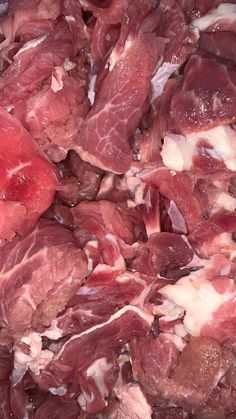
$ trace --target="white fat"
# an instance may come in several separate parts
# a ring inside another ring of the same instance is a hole
[[[48,35],[46,34],[39,37],[38,37],[26,42],[18,51],[13,58],[15,59],[17,56],[23,52],[24,52],[29,49],[34,48],[36,47],[46,39]]]
[[[63,77],[65,75],[65,71],[64,68],[59,66],[60,67],[55,67],[54,72],[51,79],[51,88],[55,94],[57,92],[62,90],[64,86]]]
[[[108,192],[112,189],[114,181],[115,175],[116,174],[110,173],[109,173],[105,175],[101,182],[99,191],[96,199],[100,199],[100,198],[103,194]]]
[[[71,23],[71,22],[75,23],[76,21],[74,17],[75,16],[69,15],[65,16],[65,18],[67,23]]]
[[[83,391],[83,395],[86,402],[91,403],[95,400],[95,396],[92,392],[91,394],[87,393],[85,390],[81,390]]]
[[[165,319],[167,322],[175,320],[182,317],[184,311],[183,307],[179,306],[172,301],[170,300],[164,300],[164,301],[161,305],[153,306],[153,307],[152,311],[154,315],[163,316],[165,316]]]
[[[41,334],[41,336],[43,336],[47,337],[52,340],[57,340],[61,338],[62,336],[62,330],[57,327],[57,319],[55,319],[51,322],[51,326],[46,331]]]
[[[69,60],[71,59],[67,58],[64,60],[63,67],[66,72],[68,72],[75,68],[76,66],[76,64]]]
[[[126,190],[128,189],[134,196],[133,200],[127,199],[127,203],[129,207],[134,207],[143,204],[145,204],[144,193],[145,188],[145,184],[140,178],[135,176],[135,172],[131,170],[129,170],[121,181],[120,185],[121,189]]]
[[[177,171],[190,170],[192,163],[192,158],[194,151],[194,144],[190,148],[186,141],[185,137],[181,135],[177,135],[169,133],[165,136],[164,141],[163,147],[161,152],[161,156],[166,167],[173,170]],[[185,153],[182,152],[185,147]]]
[[[213,147],[215,151],[218,155],[224,162],[227,168],[232,171],[236,170],[236,132],[229,126],[220,126],[204,132],[204,136],[201,136],[202,139],[206,139]]]
[[[115,235],[108,233],[105,237],[109,242],[112,246],[116,255],[116,258],[114,262],[114,267],[120,269],[125,269],[125,264],[124,259],[121,253],[120,248]]]
[[[72,341],[94,332],[96,330],[104,327],[110,324],[129,311],[135,313],[146,322],[150,325],[152,324],[153,320],[153,315],[152,315],[148,312],[140,309],[140,308],[134,306],[128,305],[126,305],[126,306],[119,310],[114,314],[105,322],[94,326],[89,329],[88,329],[77,335],[72,336],[70,339],[68,339],[55,358],[59,358],[65,349],[66,346]]]
[[[96,360],[89,366],[86,372],[87,377],[91,377],[95,383],[102,397],[107,397],[109,393],[104,378],[108,371],[112,368],[112,364],[110,362],[109,363],[105,357]]]
[[[109,71],[113,71],[112,70],[118,61],[120,56],[119,55],[116,50],[116,48],[114,48],[109,58],[105,68],[109,68]]]
[[[82,392],[77,398],[77,401],[80,407],[83,411],[86,411],[86,406],[87,408],[86,401],[86,400]]]
[[[117,415],[117,411],[110,415],[110,419],[116,419],[117,417],[124,418],[147,419],[151,419],[152,415],[152,408],[148,403],[141,389],[137,384],[130,384],[123,385],[121,389],[119,389],[117,396],[120,402],[118,417]]]
[[[116,47],[113,50],[109,58],[108,63],[109,71],[112,71],[115,66],[120,59],[122,59],[131,47],[133,43],[133,39],[129,36],[126,41],[124,47],[123,51],[120,53],[118,53]]]
[[[229,126],[219,126],[209,130],[191,133],[186,135],[186,136],[169,133],[165,136],[161,154],[164,164],[170,169],[177,171],[190,170],[192,166],[193,155],[197,155],[197,143],[202,140],[205,140],[214,149],[207,149],[207,154],[218,160],[222,160],[228,169],[234,171],[236,170],[236,132]]]
[[[172,302],[174,302],[178,307],[182,307],[185,311],[184,321],[183,321],[186,331],[193,336],[199,336],[201,332],[202,327],[212,321],[214,312],[224,303],[235,297],[235,292],[227,292],[219,294],[210,282],[202,277],[197,278],[190,274],[188,277],[181,278],[175,285],[168,285],[158,291],[162,295]]]
[[[182,338],[184,338],[187,334],[186,330],[183,324],[176,324],[174,327],[175,334],[181,337]]]
[[[172,74],[178,69],[179,65],[180,64],[174,64],[166,62],[164,62],[159,68],[153,77],[151,81],[152,85],[152,97],[151,102],[154,102],[156,98],[160,96],[163,91],[164,88],[167,81]]]
[[[93,271],[92,275],[95,274],[97,274],[99,272],[104,272],[102,271],[109,272],[113,272],[117,271],[117,268],[101,263],[99,263],[95,268]]]
[[[49,388],[50,393],[54,395],[61,396],[65,395],[67,391],[65,387],[63,386],[56,388],[53,387]]]
[[[88,93],[88,98],[92,106],[94,104],[95,98],[95,87],[97,76],[98,75],[93,75],[90,79]]]
[[[225,192],[222,192],[217,196],[216,203],[219,208],[223,208],[226,210],[230,211],[234,211],[236,208],[236,199],[232,197],[232,196]]]
[[[81,5],[82,6],[85,8],[88,8],[89,6],[89,5],[88,1],[84,0],[79,0],[79,2]]]
[[[24,353],[20,348],[16,348],[14,355],[14,360],[13,383],[16,384],[19,382],[27,370],[28,368],[35,374],[39,374],[40,370],[46,367],[46,366],[52,359],[54,354],[50,351],[46,350],[42,350],[42,338],[38,333],[32,332],[27,335],[22,337],[21,341],[28,346],[29,350],[29,354]]]
[[[178,349],[181,353],[184,348],[186,344],[183,340],[182,337],[176,334],[169,333],[165,333],[160,335],[161,337],[162,335],[166,338],[167,338],[172,341],[177,349]],[[186,336],[186,331],[185,334]]]
[[[30,416],[31,418],[32,417],[30,413],[30,415],[27,413],[32,412],[33,407],[33,403],[27,403],[25,406],[25,413],[22,419],[29,419]]]
[[[87,247],[87,249],[85,248],[84,250],[87,257],[88,262],[87,265],[87,271],[92,272],[93,268],[93,260],[91,256],[90,258],[90,251],[89,251]]]
[[[187,233],[187,229],[186,224],[184,218],[177,207],[174,201],[173,202],[171,199],[170,204],[168,211],[168,214],[171,220],[173,232],[176,233],[182,233],[186,234]]]
[[[193,19],[192,25],[202,31],[206,30],[208,27],[222,20],[226,21],[225,20],[230,23],[235,21],[236,19],[236,4],[225,3],[224,4],[220,4],[217,8],[213,9],[212,9],[205,15],[201,17],[194,20]]]

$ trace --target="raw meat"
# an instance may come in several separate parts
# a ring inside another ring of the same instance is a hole
[[[27,229],[31,228],[40,216],[51,204],[58,180],[56,171],[53,167],[40,152],[36,144],[30,135],[15,118],[11,116],[1,108],[0,113],[0,149],[1,171],[1,198],[0,205],[1,209],[0,224],[0,237],[3,239],[12,239],[16,233],[24,233]]]
[[[235,52],[236,18],[235,0],[10,0],[0,0],[0,300],[0,419],[165,419],[236,418],[236,112],[236,57]]]
[[[110,370],[114,368],[112,360],[115,351],[128,342],[136,335],[141,336],[147,334],[152,321],[152,316],[137,308],[128,305],[116,313],[106,322],[87,330],[79,335],[75,335],[65,343],[55,357],[39,375],[33,376],[43,390],[47,389],[54,394],[61,389],[63,390],[62,395],[73,393],[79,394],[82,389],[82,396],[79,400],[80,404],[85,405],[88,412],[95,413],[106,406],[105,399],[109,394],[114,384],[115,376]],[[106,374],[110,372],[109,377],[102,377],[102,373]],[[72,354],[84,354],[78,358]],[[104,384],[101,386],[101,379]]]
[[[71,232],[62,226],[42,220],[31,233],[20,238],[16,238],[2,249],[0,262],[1,272],[1,327],[7,327],[14,332],[21,332],[32,325],[36,326],[41,325],[49,325],[54,316],[63,309],[68,301],[79,286],[81,282],[88,273],[86,256],[79,248]],[[71,263],[76,258],[76,265]]]
[[[115,49],[108,60],[109,71],[102,84],[97,95],[95,104],[85,120],[84,125],[77,139],[77,143],[76,150],[83,159],[96,166],[117,173],[124,173],[129,167],[131,159],[131,150],[128,142],[138,125],[143,115],[150,92],[151,86],[151,78],[163,52],[165,44],[164,40],[158,38],[152,33],[141,33],[135,36],[131,33],[128,37],[126,34],[125,44],[122,31],[122,36],[118,43],[124,42],[123,49]],[[139,72],[135,71],[138,67]]]
[[[13,61],[10,65],[0,77],[0,84],[1,98],[0,102],[1,106],[14,106],[18,101],[27,97],[29,93],[34,92],[37,88],[42,87],[45,79],[50,76],[55,66],[60,66],[64,61],[71,54],[73,46],[73,37],[66,22],[62,21],[57,24],[55,31],[48,35],[44,35],[39,39],[37,40],[36,45],[32,44],[32,46],[28,48],[22,48],[15,56]]]
[[[234,62],[211,54],[204,51],[199,51],[192,55],[185,68],[183,78],[175,90],[171,103],[171,111],[172,117],[177,128],[182,134],[185,134],[215,127],[222,124],[229,124],[235,122],[236,90],[236,68]]]
[[[176,270],[189,264],[193,257],[193,252],[185,237],[172,233],[155,233],[157,234],[152,234],[147,243],[139,245],[135,253],[132,265],[133,269],[147,274],[153,276],[155,276],[160,273],[163,275],[168,272]]]
[[[51,328],[46,330],[46,335],[50,335],[55,329],[60,330],[63,337],[72,333],[79,333],[95,325],[108,320],[111,315],[115,313],[117,309],[124,307],[127,303],[131,303],[136,306],[142,306],[151,284],[149,279],[143,276],[134,274],[127,272],[123,269],[119,269],[105,265],[99,264],[94,270],[85,283],[67,303],[66,310],[53,321]],[[164,284],[160,281],[159,288]]]
[[[50,24],[50,20],[55,20],[59,15],[61,10],[62,4],[62,0],[53,0],[50,4],[49,8],[46,0],[25,0],[21,1],[13,0],[10,2],[10,6],[8,10],[8,14],[5,18],[1,20],[0,27],[0,32],[4,35],[5,39],[1,45],[1,49],[7,45],[14,40],[15,36],[20,36],[23,34],[24,37],[27,32],[30,35],[29,38],[30,39],[40,35],[41,27],[42,25],[44,29],[43,33],[48,24]]]

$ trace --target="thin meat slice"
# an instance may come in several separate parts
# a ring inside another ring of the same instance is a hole
[[[59,21],[53,33],[49,35],[44,35],[39,39],[38,37],[35,42],[20,50],[16,54],[12,63],[1,76],[0,81],[0,87],[1,97],[0,104],[3,106],[12,106],[18,101],[27,97],[32,92],[33,92],[42,86],[42,82],[50,76],[55,66],[59,66],[63,63],[65,59],[69,57],[72,52],[73,44],[73,36],[66,22],[64,21]]]
[[[21,332],[32,324],[36,326],[41,325],[49,325],[51,321],[65,306],[67,302],[80,285],[82,281],[87,274],[87,259],[84,253],[79,249],[75,240],[71,232],[62,226],[46,221],[41,221],[31,233],[21,238],[16,238],[10,243],[5,245],[1,253],[0,265],[1,271],[1,284],[0,288],[1,302],[1,325],[10,329],[15,332]]]
[[[76,293],[67,304],[66,310],[53,321],[51,327],[45,330],[44,335],[49,337],[55,330],[59,330],[62,336],[66,336],[72,334],[77,334],[97,324],[107,321],[111,315],[127,304],[142,306],[146,295],[149,289],[149,282],[146,278],[142,278],[140,275],[131,273],[121,269],[113,268],[109,266],[100,264],[94,269],[92,273],[87,279],[85,283]]]
[[[170,170],[165,167],[160,167],[150,171],[140,173],[140,176],[144,182],[149,183],[157,187],[162,195],[170,201],[173,201],[184,220],[189,230],[196,229],[196,224],[201,221],[203,213],[203,206],[198,194],[194,192],[195,187],[193,179],[185,172],[177,172],[173,170]]]
[[[2,238],[8,239],[12,239],[16,232],[22,233],[27,229],[33,226],[42,213],[51,205],[57,183],[58,183],[56,171],[52,166],[39,151],[36,144],[28,133],[17,120],[2,109],[0,111],[0,146],[1,176],[0,184],[1,186],[1,199],[0,203],[1,211],[0,233]]]
[[[172,74],[176,72],[183,63],[188,59],[196,44],[198,37],[197,30],[189,27],[186,22],[183,11],[176,0],[162,0],[158,7],[152,15],[150,15],[150,20],[155,28],[155,33],[159,36],[166,38],[166,47],[164,52],[163,63],[157,70],[152,80],[153,91],[152,96],[152,102],[161,95],[166,83]],[[148,24],[144,22],[144,28]]]
[[[112,202],[104,200],[88,202],[84,201],[80,203],[74,208],[70,209],[74,220],[74,225],[76,228],[74,233],[83,247],[91,240],[97,240],[101,256],[103,262],[115,267],[124,267],[124,262],[123,257],[127,258],[133,255],[134,249],[132,246],[138,238],[145,236],[145,229],[144,224],[138,212],[121,205],[119,206]]]
[[[109,394],[116,381],[114,374],[114,351],[118,351],[122,346],[130,341],[135,336],[142,336],[147,334],[150,328],[153,317],[137,308],[128,305],[110,317],[108,321],[95,326],[79,335],[75,335],[65,342],[58,353],[54,357],[50,363],[43,369],[39,375],[34,375],[34,380],[39,384],[41,388],[55,393],[61,390],[63,395],[74,396],[82,391],[79,400],[89,413],[96,413],[103,409],[106,405],[105,399]],[[99,378],[106,377],[110,372],[110,378],[101,382]]]
[[[183,77],[176,89],[173,95],[171,103],[171,115],[178,130],[183,134],[209,129],[220,125],[233,123],[235,120],[236,94],[236,67],[234,62],[210,54],[203,51],[199,51],[192,55],[185,68]]]
[[[156,32],[159,36],[163,36],[168,39],[168,41],[165,52],[164,57],[164,62],[169,63],[181,65],[188,58],[192,51],[194,47],[197,40],[198,36],[195,30],[189,27],[186,23],[184,15],[182,10],[177,1],[173,0],[162,0],[160,3],[156,13],[157,22],[156,23],[157,27]]]
[[[1,49],[6,46],[10,44],[14,39],[16,35],[25,35],[32,21],[34,21],[34,28],[33,25],[29,33],[31,38],[35,33],[38,26],[47,24],[50,20],[54,20],[58,17],[62,10],[62,0],[53,0],[49,5],[47,0],[24,0],[19,2],[18,0],[14,0],[10,2],[7,16],[1,20],[0,25],[0,32],[4,35],[5,39],[2,43],[0,47]],[[38,31],[36,36],[40,36]]]
[[[56,26],[57,21],[52,18],[48,19],[38,20],[31,20],[27,22],[17,29],[17,39],[20,39],[20,42],[27,42],[39,37],[52,33]]]
[[[141,160],[147,163],[151,161],[158,162],[158,155],[162,147],[162,140],[166,134],[169,129],[169,116],[172,96],[177,82],[176,78],[171,78],[173,79],[168,80],[164,86],[162,82],[160,85],[154,85],[154,98],[156,92],[158,97],[153,101],[148,130],[145,134],[140,148]],[[155,78],[155,76],[153,80],[154,83]]]
[[[157,64],[164,47],[164,41],[155,37],[153,34],[141,34],[137,37],[128,39],[122,52],[118,57],[114,57],[115,60],[111,67],[109,72],[100,88],[95,104],[85,120],[83,128],[76,139],[77,143],[76,150],[83,160],[87,161],[97,167],[117,173],[124,173],[129,167],[131,159],[131,153],[128,140],[137,127],[143,114],[145,104],[150,92],[150,82],[151,76]]]
[[[94,27],[92,31],[91,46],[91,58],[94,65],[98,66],[101,62],[106,54],[109,44],[107,41],[109,37],[109,33],[112,29],[120,24],[127,9],[129,4],[128,0],[114,0],[106,2],[101,2],[87,1],[82,4],[85,10],[88,10],[93,13],[93,15],[96,19]]]

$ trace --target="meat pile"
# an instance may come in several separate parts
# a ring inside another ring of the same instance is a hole
[[[236,1],[201,0],[12,0],[0,2],[0,356],[0,419],[175,419],[187,418],[220,419],[236,417]]]

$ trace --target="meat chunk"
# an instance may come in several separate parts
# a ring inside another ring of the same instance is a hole
[[[131,153],[129,143],[129,139],[137,127],[143,115],[146,102],[150,93],[151,83],[151,77],[163,51],[164,47],[164,41],[159,38],[156,38],[154,34],[146,33],[135,37],[131,36],[127,39],[123,48],[118,55],[114,53],[110,60],[109,72],[103,82],[100,88],[94,105],[85,120],[82,130],[78,136],[76,150],[82,159],[102,169],[111,171],[117,173],[124,173],[129,167],[131,159]]]
[[[12,239],[16,233],[24,233],[27,229],[31,228],[40,216],[51,204],[58,181],[55,169],[42,155],[33,139],[17,120],[1,108],[0,113],[0,135],[1,185],[1,197],[0,206],[1,210],[0,223],[0,236],[4,239]]]
[[[173,233],[161,233],[152,234],[146,244],[140,244],[135,253],[133,262],[132,263],[132,268],[140,272],[142,272],[148,275],[155,276],[160,273],[164,275],[185,266],[190,263],[193,257],[193,251],[190,246],[186,241],[185,238]]]
[[[66,22],[60,21],[57,25],[55,31],[38,39],[35,45],[29,46],[18,51],[12,63],[0,77],[0,86],[1,98],[0,102],[1,106],[9,106],[11,107],[20,100],[28,97],[29,93],[33,92],[42,86],[43,81],[50,76],[55,66],[59,66],[64,62],[65,58],[69,57],[73,49],[73,36]]]
[[[218,343],[216,343],[213,339],[204,337],[192,339],[185,347],[180,355],[171,342],[166,339],[160,337],[159,339],[147,340],[140,339],[132,344],[131,349],[132,364],[135,377],[140,382],[147,393],[155,400],[160,403],[165,398],[190,412],[197,406],[205,401],[211,393],[220,379],[228,369],[228,353],[223,351]]]
[[[1,296],[1,323],[2,327],[8,327],[14,332],[23,332],[27,327],[43,325],[49,325],[51,321],[65,306],[68,301],[79,286],[88,272],[87,267],[87,259],[85,255],[78,247],[70,231],[63,227],[43,220],[31,233],[20,238],[16,238],[10,243],[3,248],[0,256],[1,280],[0,294]]]
[[[4,35],[5,39],[1,45],[1,48],[5,47],[14,40],[15,36],[22,36],[30,35],[27,40],[41,35],[47,32],[46,28],[50,27],[52,21],[56,20],[62,9],[62,0],[53,0],[50,4],[50,8],[46,0],[25,0],[20,2],[16,0],[10,2],[7,16],[1,20],[0,27],[0,32]]]
[[[203,51],[199,51],[192,55],[185,68],[183,78],[176,89],[172,98],[171,107],[171,113],[175,124],[179,131],[184,134],[211,128],[216,127],[217,125],[233,123],[235,121],[236,89],[235,85],[236,81],[236,68],[234,62],[210,54]]]
[[[81,403],[85,404],[87,412],[95,413],[104,408],[106,404],[105,400],[114,385],[114,369],[112,374],[113,365],[112,358],[115,351],[128,342],[136,335],[142,336],[148,333],[153,317],[139,309],[129,305],[117,312],[106,322],[87,330],[79,335],[75,335],[64,344],[59,352],[39,375],[34,376],[35,381],[38,382],[42,389],[48,389],[54,391],[63,387],[63,394],[78,394],[80,386],[83,395],[80,399]],[[100,382],[100,377],[109,372],[110,379],[104,379],[103,386]],[[75,353],[83,355],[78,357],[73,356]]]
[[[146,289],[149,280],[121,269],[114,268],[100,264],[94,269],[92,273],[87,279],[85,283],[68,302],[65,311],[54,320],[52,326],[44,332],[47,337],[56,329],[60,330],[63,336],[69,335],[73,333],[77,334],[95,325],[108,320],[111,315],[121,308],[128,304],[143,306],[145,296],[148,291],[149,287]]]

